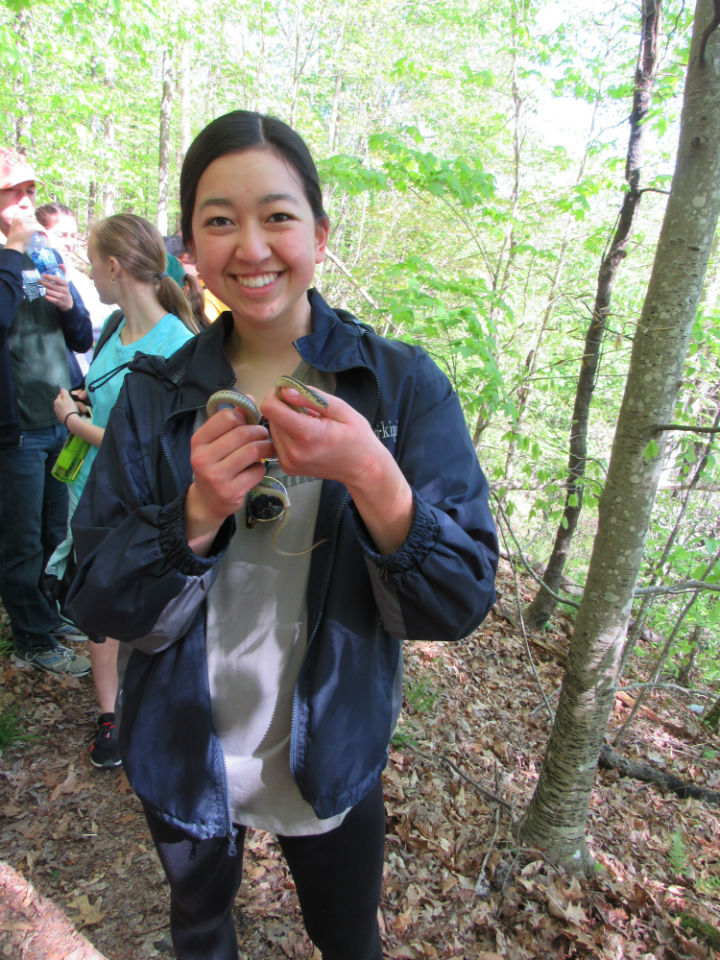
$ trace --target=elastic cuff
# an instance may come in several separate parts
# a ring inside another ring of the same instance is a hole
[[[439,524],[433,512],[425,502],[418,499],[413,489],[413,520],[407,537],[395,553],[386,555],[377,552],[375,545],[353,503],[352,508],[361,544],[367,556],[378,568],[390,573],[402,573],[420,566],[435,546],[439,532]]]
[[[234,533],[235,527],[234,517],[227,518],[223,523],[212,545],[211,554],[207,557],[200,557],[191,550],[185,538],[184,515],[185,496],[181,496],[162,508],[158,515],[158,522],[160,546],[167,560],[173,567],[186,576],[202,576],[213,566],[226,550]]]

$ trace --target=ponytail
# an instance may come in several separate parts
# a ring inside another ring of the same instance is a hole
[[[198,333],[201,328],[194,317],[190,304],[182,289],[175,280],[166,273],[160,277],[158,291],[158,299],[163,308],[168,312],[174,314],[179,317],[187,328],[194,334]]]

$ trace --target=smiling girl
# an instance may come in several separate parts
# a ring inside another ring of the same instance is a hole
[[[331,309],[310,284],[327,246],[329,228],[314,164],[303,140],[281,121],[244,110],[216,119],[196,138],[185,159],[181,180],[182,231],[208,287],[230,310],[168,361],[138,357],[125,383],[73,524],[80,569],[70,594],[69,613],[88,632],[113,631],[130,653],[123,682],[120,746],[128,778],[140,797],[171,888],[171,931],[179,960],[235,960],[238,954],[231,908],[241,880],[243,840],[248,827],[275,833],[294,878],[307,932],[326,960],[378,960],[382,955],[377,919],[383,865],[384,811],[381,777],[402,700],[401,640],[460,640],[478,625],[493,604],[497,543],[483,476],[456,396],[447,380],[419,347],[383,339],[344,311]],[[208,397],[229,387],[238,394],[232,402],[207,416]]]

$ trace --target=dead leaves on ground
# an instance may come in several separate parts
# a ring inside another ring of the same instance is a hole
[[[599,868],[592,879],[570,878],[514,843],[512,827],[532,795],[547,741],[548,721],[521,637],[505,617],[490,615],[480,634],[458,645],[422,644],[406,646],[407,701],[385,774],[388,832],[384,890],[380,913],[386,959],[527,960],[594,958],[605,960],[704,960],[713,954],[701,924],[720,929],[720,817],[716,809],[604,771],[599,773],[589,815],[588,842]],[[168,960],[167,889],[138,803],[121,771],[93,771],[87,755],[96,713],[89,680],[63,682],[1,663],[2,691],[23,705],[32,740],[8,751],[0,763],[0,840],[4,859],[68,917],[108,960]],[[242,956],[258,960],[319,960],[305,934],[292,882],[273,837],[255,832],[247,842],[244,879],[235,910]],[[719,747],[676,694],[655,696],[647,712],[636,719],[624,750],[636,760],[661,762],[676,776],[717,788],[720,778]],[[570,633],[564,620],[531,649],[547,697],[559,687]],[[612,723],[619,727],[630,708],[626,697],[618,697]],[[10,935],[0,925],[0,957]]]

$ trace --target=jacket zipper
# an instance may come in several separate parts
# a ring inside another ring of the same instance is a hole
[[[350,499],[350,494],[346,491],[337,514],[333,539],[333,550],[328,565],[319,608],[313,628],[308,637],[303,663],[307,657],[311,646],[317,635],[323,617],[335,560],[335,555],[340,526],[345,509]],[[294,779],[296,769],[297,749],[297,726],[296,719],[299,708],[298,684],[296,683],[293,695],[293,702],[291,722],[290,749],[290,772]],[[376,386],[375,406],[370,424],[374,431],[380,407],[381,390],[378,378],[368,366],[362,365],[364,369],[369,369],[375,380]],[[349,367],[342,370],[333,371],[337,374],[345,372],[355,367]]]
[[[213,733],[222,762],[222,787],[224,798],[225,833],[228,844],[228,856],[233,857],[237,856],[237,831],[233,822],[229,796],[227,764],[219,737],[213,728]],[[161,445],[174,481],[177,492],[181,493],[180,482],[174,458],[170,451],[165,427],[171,418],[188,414],[192,414],[196,417],[201,405],[185,408],[175,411],[166,419],[161,436]],[[210,699],[208,707],[212,723],[212,704]]]

